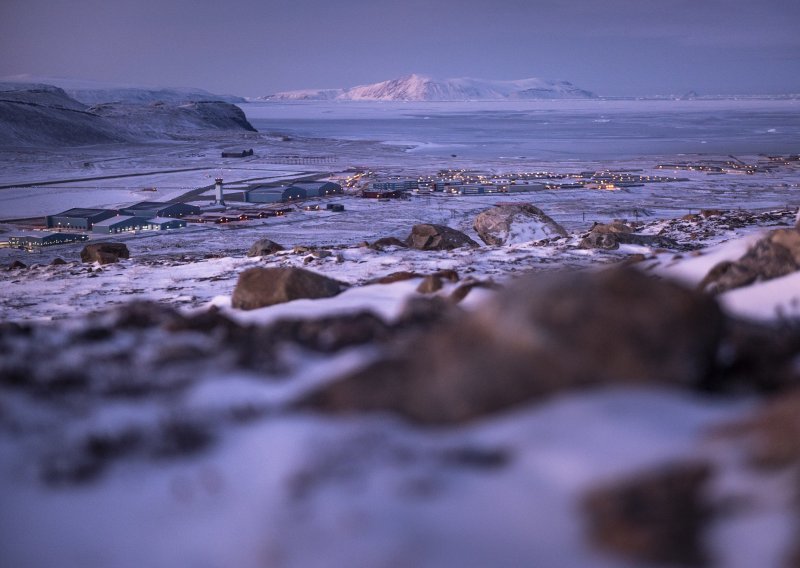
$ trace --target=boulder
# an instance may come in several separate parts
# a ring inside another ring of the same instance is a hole
[[[27,265],[19,260],[15,260],[8,266],[7,270],[15,270],[26,269]]]
[[[509,287],[474,312],[466,312],[436,330],[422,335],[392,351],[390,356],[326,386],[309,396],[301,405],[329,412],[391,411],[422,424],[450,424],[463,422],[542,398],[562,390],[613,384],[667,384],[703,388],[711,374],[723,327],[723,315],[712,298],[628,268],[617,268],[599,273],[566,273],[528,276]]]
[[[337,295],[348,286],[343,283],[304,269],[289,267],[278,268],[253,268],[246,270],[240,274],[232,296],[232,306],[239,309],[250,310],[299,299],[312,299],[332,297]]]
[[[733,289],[748,285],[759,280],[768,280],[784,276],[800,269],[800,231],[792,229],[781,229],[773,231],[757,242],[737,261],[724,261],[714,266],[699,284],[700,289],[713,294],[718,294]]]
[[[657,235],[645,235],[634,233],[634,228],[621,221],[617,220],[609,224],[595,224],[579,243],[579,248],[590,249],[617,250],[620,244],[628,244],[652,247],[674,249],[678,247],[678,243],[670,238]]]
[[[263,238],[256,241],[250,248],[247,253],[247,257],[264,256],[273,254],[276,252],[284,250],[283,246],[267,238]]]
[[[462,246],[478,247],[479,245],[467,235],[459,231],[446,226],[431,224],[418,224],[413,227],[411,232],[405,241],[408,247],[420,250],[451,250]]]
[[[51,266],[62,265],[64,265],[68,263],[63,259],[59,257],[55,257],[50,263]]]
[[[94,243],[85,246],[80,254],[81,262],[105,264],[116,263],[120,258],[125,259],[129,258],[129,252],[127,247],[124,243],[104,242]]]
[[[540,209],[530,204],[501,204],[481,212],[476,218],[473,227],[483,241],[489,245],[506,245],[537,241],[549,238],[567,236],[567,231]]]
[[[705,533],[712,516],[712,508],[704,498],[703,491],[712,473],[712,466],[702,462],[688,462],[674,464],[589,490],[583,501],[583,510],[586,517],[590,540],[598,547],[638,563],[678,566],[705,566],[709,559],[703,545]]]

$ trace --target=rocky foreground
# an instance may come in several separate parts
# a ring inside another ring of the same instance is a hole
[[[185,312],[157,302],[134,302],[83,317],[47,323],[7,322],[0,325],[0,496],[4,503],[0,541],[14,565],[109,566],[461,566],[798,565],[798,467],[800,463],[800,319],[785,314],[755,322],[727,309],[726,294],[789,289],[786,302],[800,301],[800,230],[786,225],[753,235],[728,253],[695,252],[686,231],[727,231],[743,213],[715,213],[638,228],[626,223],[596,226],[582,235],[568,236],[537,210],[523,208],[482,219],[478,237],[498,248],[522,234],[538,234],[554,246],[603,251],[621,262],[596,270],[533,272],[502,283],[450,269],[412,269],[376,275],[368,282],[347,281],[347,251],[296,255],[266,238],[251,247],[251,258],[263,261],[238,272],[230,302]],[[404,239],[393,237],[369,245],[370,255],[409,250],[418,255],[481,249],[477,241],[448,227],[420,224]],[[94,247],[84,261],[102,271],[126,261],[127,249]],[[393,314],[369,308],[391,296],[400,300]],[[300,314],[272,317],[276,309],[294,304],[307,306]],[[535,217],[535,226],[523,230],[515,219]],[[296,263],[270,262],[275,259],[310,258]]]

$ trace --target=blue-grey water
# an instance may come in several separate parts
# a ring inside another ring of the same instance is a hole
[[[461,157],[526,157],[540,159],[622,157],[705,153],[712,154],[783,154],[800,152],[800,100],[646,101],[556,101],[517,103],[280,103],[276,102],[242,105],[257,130],[302,137],[376,141],[412,146],[411,153],[438,155],[456,154]]]

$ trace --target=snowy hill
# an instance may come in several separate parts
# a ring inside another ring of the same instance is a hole
[[[363,101],[453,101],[476,100],[532,99],[561,99],[594,97],[594,93],[578,88],[566,81],[552,81],[534,78],[508,81],[499,81],[468,78],[460,78],[439,80],[423,75],[412,74],[408,76],[368,85],[358,86],[342,90],[308,90],[283,92],[261,98],[260,100],[340,100]]]
[[[86,106],[69,97],[62,89],[48,85],[0,83],[0,146],[42,146],[63,145],[72,146],[125,141],[130,139],[113,124],[94,113],[90,112]]]
[[[184,135],[188,132],[204,130],[240,130],[256,132],[255,128],[248,122],[243,111],[235,105],[218,101],[198,101],[181,104],[174,104],[159,102],[149,104],[111,103],[90,107],[90,111],[115,123],[135,136],[160,138],[175,135]]]
[[[244,113],[235,105],[219,101],[203,101],[180,104],[159,102],[149,104],[113,103],[89,107],[71,98],[62,88],[40,84],[0,83],[0,146],[14,146],[43,147],[56,145],[73,146],[169,138],[209,130],[256,131],[246,119]]]
[[[236,104],[245,102],[244,98],[231,95],[219,95],[200,89],[165,87],[151,87],[119,84],[55,77],[46,77],[23,74],[3,78],[7,83],[40,84],[53,85],[62,89],[69,96],[82,103],[89,105],[114,102],[129,103],[150,103],[154,102],[181,103],[192,101],[222,101]]]

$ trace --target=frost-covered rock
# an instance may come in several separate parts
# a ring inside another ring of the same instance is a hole
[[[446,226],[433,224],[416,224],[413,228],[405,243],[411,248],[422,250],[450,250],[465,246],[476,247],[480,246],[476,242],[467,235],[457,230]]]
[[[101,264],[106,264],[115,263],[121,259],[126,259],[130,257],[129,251],[125,243],[102,242],[100,243],[93,243],[85,246],[82,250],[80,254],[82,262],[89,263],[97,262]]]
[[[482,240],[489,245],[505,245],[533,242],[548,238],[568,236],[566,230],[540,209],[530,204],[502,204],[493,207],[480,213],[475,219],[474,228]]]
[[[738,261],[724,261],[714,266],[700,283],[700,289],[713,293],[720,293],[733,289],[749,285],[758,280],[769,280],[787,275],[800,269],[800,231],[793,229],[781,229],[772,232],[757,242]]]
[[[675,240],[666,236],[641,234],[634,232],[634,228],[621,221],[615,221],[609,224],[602,224],[596,223],[580,241],[579,248],[613,250],[618,249],[620,244],[627,244],[674,249],[679,246]]]
[[[250,248],[247,253],[247,257],[266,256],[284,250],[283,246],[276,242],[266,238],[262,238],[255,242]]]
[[[240,274],[232,296],[232,306],[239,309],[250,310],[299,299],[312,299],[336,296],[346,288],[346,284],[304,269],[288,267],[278,268],[253,268],[246,270]]]

